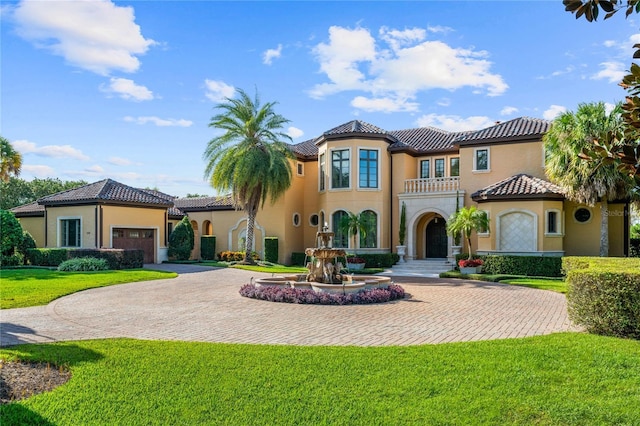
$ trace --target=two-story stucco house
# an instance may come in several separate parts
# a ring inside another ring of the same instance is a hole
[[[273,206],[267,202],[257,215],[254,249],[262,255],[264,237],[277,237],[279,241],[279,262],[290,263],[291,254],[315,246],[317,231],[326,224],[335,234],[334,244],[361,253],[395,252],[398,241],[401,207],[406,206],[406,259],[452,258],[454,241],[446,232],[446,222],[458,207],[474,205],[488,214],[490,227],[477,235],[472,243],[473,252],[549,256],[574,255],[599,255],[600,211],[598,206],[579,205],[565,199],[560,188],[546,181],[542,137],[550,125],[550,121],[524,117],[500,123],[480,131],[449,132],[429,127],[388,131],[362,121],[352,121],[328,130],[316,138],[291,146],[297,160],[292,163],[293,179],[290,189]],[[246,229],[245,214],[234,209],[230,197],[174,198],[160,192],[132,188],[109,179],[77,189],[56,194],[13,210],[41,247],[132,247],[146,239],[147,261],[158,262],[166,260],[167,236],[177,221],[187,214],[197,235],[216,235],[217,251],[244,249]],[[610,256],[628,255],[629,204],[622,201],[609,205]],[[365,213],[374,225],[367,234],[354,241],[339,231],[338,223],[347,212]],[[200,256],[197,246],[193,257]]]

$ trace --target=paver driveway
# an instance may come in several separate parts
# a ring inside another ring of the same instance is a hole
[[[238,291],[241,285],[262,274],[232,269],[215,269],[192,266],[170,265],[153,265],[157,269],[174,269],[180,273],[178,278],[112,286],[88,290],[58,299],[46,306],[5,310],[0,311],[0,341],[2,346],[25,343],[116,337],[263,344],[312,345],[356,345],[360,346],[405,345],[520,337],[574,330],[567,316],[565,296],[554,292],[490,283],[426,278],[394,279],[411,295],[409,299],[376,305],[345,306],[294,305],[254,300],[239,296]]]

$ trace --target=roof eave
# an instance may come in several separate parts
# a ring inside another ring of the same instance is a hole
[[[490,196],[473,194],[472,193],[471,198],[474,202],[481,203],[487,202],[514,201],[527,201],[546,200],[555,201],[559,200],[563,200],[566,198],[561,194],[548,193],[546,194],[516,195],[488,195]]]

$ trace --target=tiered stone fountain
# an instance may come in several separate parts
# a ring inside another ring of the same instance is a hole
[[[254,281],[255,286],[272,285],[300,288],[310,288],[319,292],[351,293],[366,288],[383,287],[392,284],[390,277],[376,276],[358,276],[355,282],[353,276],[347,273],[340,259],[346,260],[346,253],[344,249],[332,248],[334,233],[329,231],[326,224],[321,231],[317,233],[316,238],[317,247],[305,249],[307,274],[288,276],[281,276],[266,278],[260,278]]]

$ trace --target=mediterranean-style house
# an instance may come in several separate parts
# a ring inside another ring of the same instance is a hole
[[[406,210],[406,259],[453,259],[455,241],[446,232],[446,222],[458,207],[475,205],[489,216],[491,226],[476,235],[471,248],[480,254],[507,254],[540,256],[599,255],[601,208],[577,204],[565,199],[560,188],[545,179],[543,136],[551,124],[547,120],[521,117],[477,131],[451,132],[429,127],[388,131],[362,121],[354,120],[327,131],[318,137],[290,146],[295,156],[292,185],[274,205],[267,204],[257,215],[254,250],[263,256],[264,237],[277,237],[279,242],[279,263],[290,264],[291,254],[316,245],[316,233],[324,226],[335,232],[334,245],[362,253],[395,252],[399,242],[400,211],[404,203]],[[216,235],[216,252],[243,250],[246,231],[246,215],[234,208],[231,197],[177,198],[156,191],[135,188],[108,179],[45,197],[35,202],[12,210],[40,247],[144,248],[146,263],[159,263],[167,259],[167,240],[174,225],[186,215],[192,223],[196,236]],[[610,203],[608,211],[610,256],[627,256],[629,247],[629,206],[627,202]],[[355,241],[339,230],[338,223],[348,212],[365,213],[375,226]],[[193,258],[201,256],[197,237]]]

